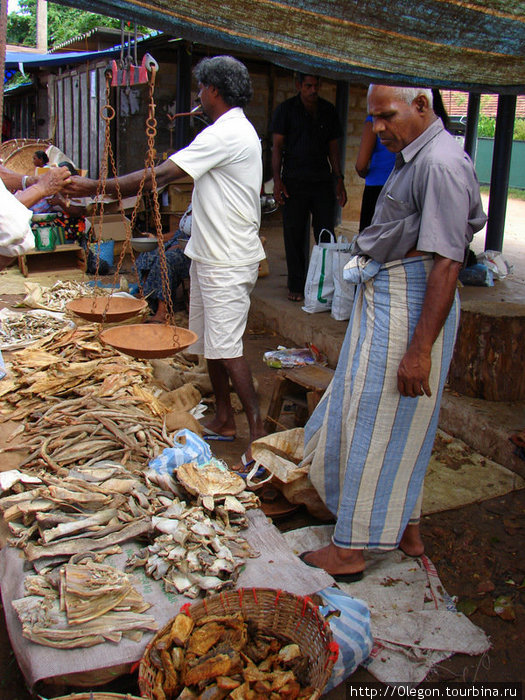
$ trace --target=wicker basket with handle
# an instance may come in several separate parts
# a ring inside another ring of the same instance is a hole
[[[321,694],[329,678],[338,653],[338,648],[335,642],[329,625],[310,598],[279,590],[264,588],[253,588],[219,593],[187,606],[184,611],[196,621],[206,616],[242,613],[245,620],[256,626],[257,631],[268,634],[274,633],[287,638],[299,645],[302,654],[306,655],[310,662],[310,684],[314,691],[309,700],[316,700]],[[153,699],[153,690],[157,671],[150,658],[150,652],[160,638],[168,633],[174,620],[170,620],[155,636],[147,646],[139,667],[139,686],[142,697]]]
[[[125,694],[102,692],[81,692],[55,698],[54,700],[142,700],[142,698],[129,694]]]

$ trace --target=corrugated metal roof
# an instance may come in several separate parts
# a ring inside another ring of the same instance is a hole
[[[368,83],[369,81],[463,89],[481,92],[525,93],[525,0],[306,0],[176,0],[81,0],[58,0],[63,4],[133,21],[214,47],[253,53],[274,63],[293,69],[308,69],[328,77]]]

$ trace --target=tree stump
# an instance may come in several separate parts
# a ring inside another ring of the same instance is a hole
[[[460,324],[454,352],[449,372],[449,388],[461,394],[490,401],[525,401],[525,304],[485,301],[469,301],[462,304]]]

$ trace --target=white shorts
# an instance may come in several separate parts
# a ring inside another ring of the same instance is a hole
[[[206,359],[228,359],[241,357],[243,353],[242,338],[245,330],[250,304],[250,294],[257,280],[259,263],[255,263],[245,266],[228,268],[192,261],[190,271],[191,286],[190,295],[189,328],[198,335],[198,340],[187,350],[196,354],[203,354]]]

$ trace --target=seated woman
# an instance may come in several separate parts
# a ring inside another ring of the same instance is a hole
[[[163,235],[169,286],[172,300],[174,299],[177,289],[182,282],[189,277],[190,260],[183,252],[184,246],[191,234],[191,204],[180,220],[178,230],[174,233],[170,232]],[[156,313],[145,322],[150,323],[165,323],[167,309],[162,279],[160,257],[158,249],[147,252],[141,253],[136,260],[137,269],[144,295],[151,307]]]
[[[45,152],[46,151],[38,150],[33,155],[33,163],[35,168],[42,167],[48,167],[49,162],[49,158]]]

